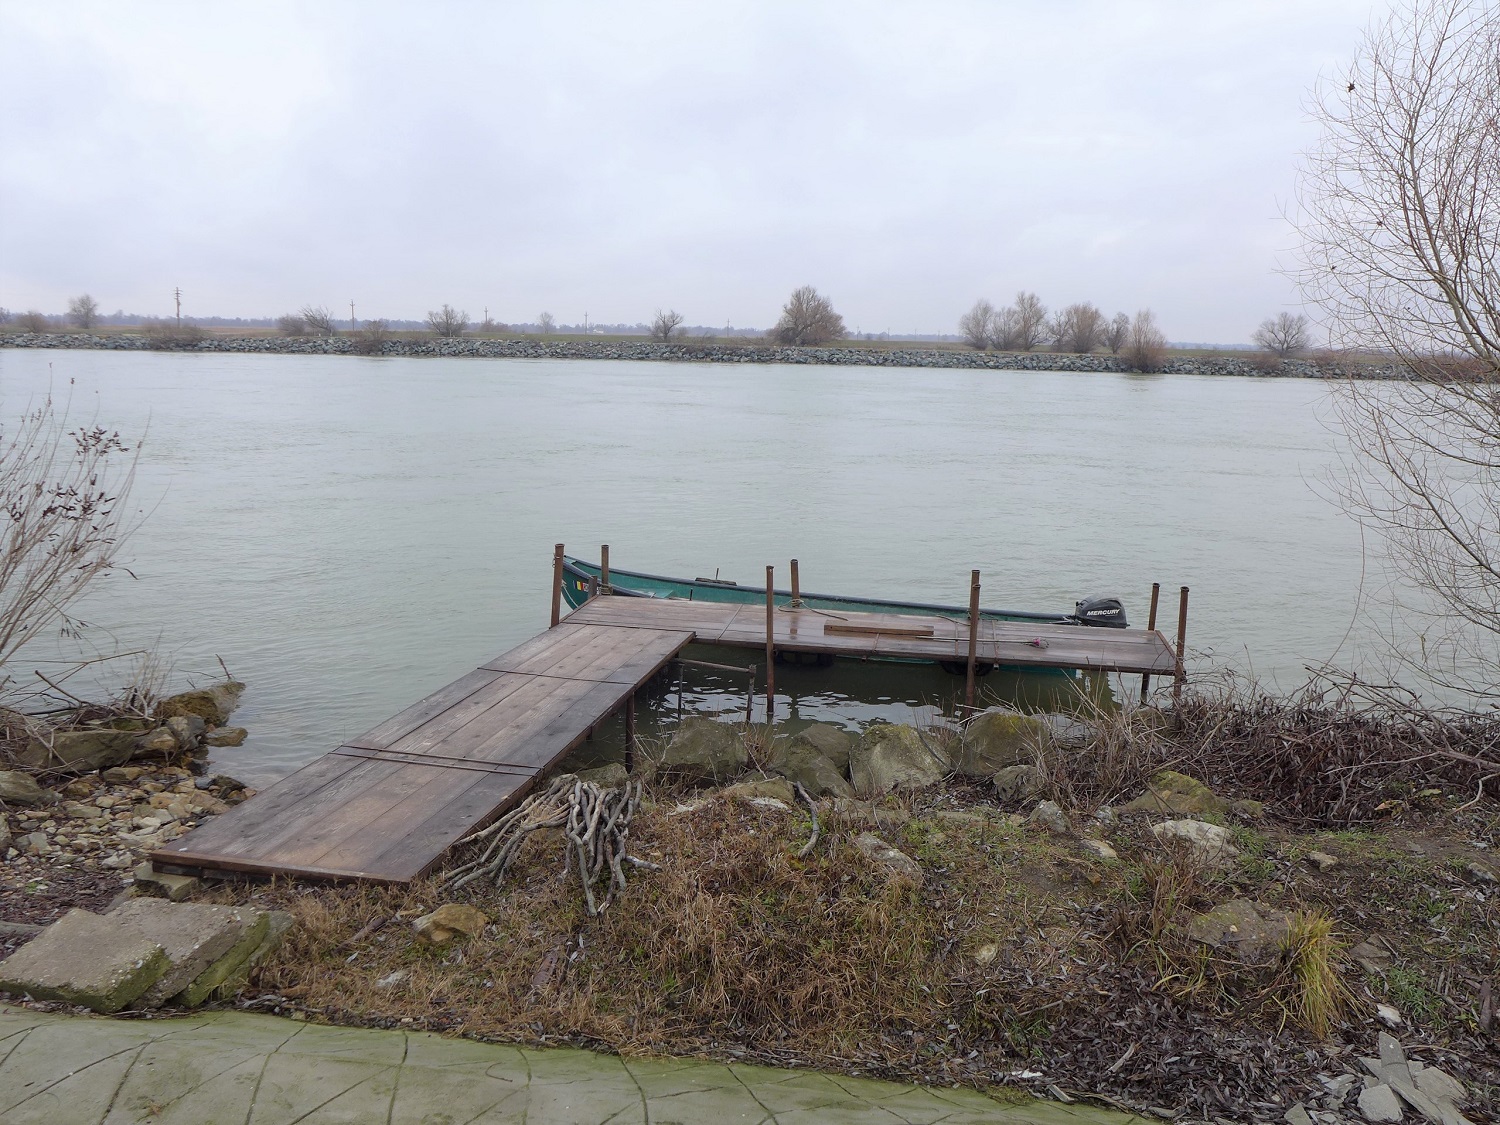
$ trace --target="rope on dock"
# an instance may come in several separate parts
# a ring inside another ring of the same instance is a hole
[[[566,869],[576,869],[584,890],[588,916],[594,917],[607,910],[616,893],[626,887],[625,865],[653,869],[658,866],[628,855],[626,848],[630,824],[640,804],[641,783],[628,781],[624,787],[604,789],[593,783],[566,776],[554,780],[545,792],[531,796],[504,817],[460,842],[460,848],[487,843],[480,856],[445,873],[439,883],[455,890],[481,878],[490,878],[498,888],[531,832],[547,829],[562,829],[567,842]],[[608,872],[608,881],[601,899],[595,889]]]

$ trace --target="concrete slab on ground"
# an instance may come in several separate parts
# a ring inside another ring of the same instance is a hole
[[[388,1121],[389,1125],[573,1125],[683,1122],[880,1125],[981,1125],[1125,1125],[1142,1119],[1092,1108],[1045,1102],[1003,1105],[971,1090],[935,1089],[827,1074],[694,1060],[627,1059],[575,1049],[533,1049],[444,1038],[430,1033],[334,1028],[244,1012],[207,1012],[179,1018],[126,1020],[40,1013],[0,1004],[0,1125],[118,1125],[146,1121],[161,1125],[288,1125],[292,1123]]]

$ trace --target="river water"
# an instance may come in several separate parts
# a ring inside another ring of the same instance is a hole
[[[244,748],[217,752],[219,766],[260,783],[312,758],[547,626],[552,544],[589,556],[607,541],[616,567],[753,582],[797,556],[805,589],[964,604],[970,568],[981,569],[985,605],[1058,611],[1089,592],[1119,592],[1135,624],[1143,624],[1151,582],[1163,583],[1163,619],[1170,630],[1179,585],[1192,587],[1188,643],[1198,667],[1226,661],[1285,688],[1302,682],[1306,662],[1359,663],[1364,630],[1353,623],[1366,560],[1358,528],[1323,497],[1338,441],[1325,424],[1327,385],[1303,380],[724,364],[153,354],[0,349],[0,410],[7,419],[50,388],[73,416],[146,436],[132,498],[144,518],[120,557],[131,573],[111,574],[82,607],[95,648],[155,647],[181,680],[228,670],[251,685],[236,720],[253,731]],[[856,721],[942,703],[954,682],[936,670],[912,677],[866,670],[850,678],[809,671],[778,677],[797,716]],[[729,708],[710,681],[691,682],[688,707]],[[76,653],[68,643],[27,659]]]

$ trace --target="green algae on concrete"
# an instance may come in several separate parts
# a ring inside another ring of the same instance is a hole
[[[97,1125],[148,1120],[156,1125],[289,1125],[297,1121],[386,1122],[390,1125],[589,1125],[682,1122],[880,1125],[981,1125],[1124,1125],[1141,1119],[1110,1111],[1035,1101],[1006,1105],[968,1089],[936,1089],[821,1073],[696,1060],[623,1058],[567,1048],[534,1049],[450,1039],[429,1033],[336,1028],[241,1012],[207,1012],[179,1018],[128,1021],[41,1013],[0,1005],[0,1125]]]
[[[162,945],[116,920],[75,907],[0,964],[0,991],[86,1007],[103,1012],[116,1012],[141,996],[166,973],[171,964]]]

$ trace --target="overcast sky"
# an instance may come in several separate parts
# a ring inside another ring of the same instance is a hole
[[[947,332],[979,295],[1003,304],[1026,287],[1052,306],[1089,299],[1111,312],[1151,306],[1172,340],[1235,343],[1296,297],[1276,266],[1291,242],[1279,213],[1294,194],[1297,156],[1316,139],[1302,106],[1319,74],[1338,75],[1379,4],[1361,0],[999,0],[980,2],[445,3],[0,1],[0,306],[58,311],[85,290],[107,311],[166,313],[180,285],[186,314],[267,316],[315,303],[367,317],[417,318],[444,302],[504,321],[531,321],[545,308],[561,321],[636,322],[673,306],[692,324],[769,326],[792,287],[811,283],[830,296],[852,330]]]

